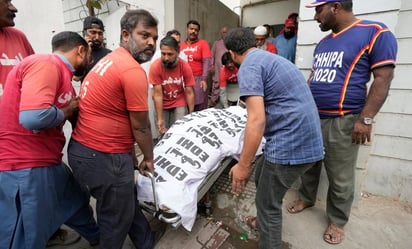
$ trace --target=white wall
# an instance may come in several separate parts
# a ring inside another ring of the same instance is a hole
[[[21,30],[26,34],[36,53],[47,53],[51,52],[51,39],[53,35],[64,30],[64,25],[62,13],[62,0],[38,0],[34,1],[20,0],[13,0],[12,2],[18,10],[15,20],[15,27]]]
[[[263,4],[266,1],[254,1],[241,1],[242,8],[241,13],[241,26],[246,27],[253,27],[264,24],[283,24],[289,13],[294,12],[298,12],[300,0],[277,1],[269,3]]]

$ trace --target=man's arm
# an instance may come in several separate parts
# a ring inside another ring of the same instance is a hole
[[[204,59],[203,57],[202,62],[203,67],[202,74],[201,86],[204,92],[205,91],[207,90],[207,82],[210,70],[211,64],[210,65],[211,58],[209,57],[205,58]]]
[[[264,103],[263,96],[251,96],[246,98],[245,103],[246,101],[247,115],[248,115],[245,130],[242,152],[241,151],[239,162],[230,170],[229,174],[232,178],[232,192],[236,194],[240,194],[244,189],[246,185],[250,172],[251,164],[254,158],[255,158],[256,152],[261,142],[265,128],[266,122]]]
[[[138,111],[129,111],[129,118],[131,123],[131,127],[134,138],[136,142],[140,148],[144,156],[143,161],[139,164],[140,173],[143,175],[146,169],[153,173],[154,172],[153,157],[153,140],[150,125],[150,121],[148,117],[148,112],[146,111],[136,112]]]
[[[217,58],[216,57],[216,40],[213,44],[211,52],[212,58],[211,56],[211,61],[210,65],[211,63],[210,70],[211,74],[214,74],[215,72],[215,63],[216,59],[219,59]]]
[[[194,92],[193,87],[189,86],[191,87],[186,87],[185,90],[186,101],[188,109],[188,112],[191,113],[194,111]]]
[[[368,125],[363,123],[363,118],[369,118],[373,119],[384,103],[387,97],[390,87],[391,82],[393,78],[394,72],[394,68],[391,66],[386,66],[384,67],[380,67],[373,70],[374,79],[369,91],[366,101],[365,105],[360,114],[360,118],[355,122],[354,127],[352,138],[352,142],[358,144],[363,144],[371,141],[371,136],[372,124]]]
[[[153,85],[153,95],[152,93],[155,108],[157,116],[157,127],[160,133],[162,134],[166,133],[168,127],[165,126],[165,124],[163,114],[163,99],[162,86],[159,84],[155,84],[157,85]]]
[[[78,109],[78,98],[73,98],[67,106],[59,109],[54,105],[48,108],[32,110],[24,110],[20,111],[19,116],[19,121],[22,126],[29,130],[38,131],[55,127],[61,124],[66,120],[71,118]]]

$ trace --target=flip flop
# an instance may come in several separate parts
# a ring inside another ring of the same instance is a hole
[[[300,212],[306,209],[314,206],[314,204],[311,204],[307,203],[300,199],[298,199],[291,202],[287,205],[287,211],[292,214],[295,214]]]
[[[330,223],[325,231],[323,238],[325,242],[326,242],[330,244],[338,244],[342,242],[344,238],[344,229],[343,227],[339,227],[338,225]]]
[[[249,228],[255,232],[259,231],[258,230],[258,227],[257,220],[256,216],[245,216],[243,221]]]

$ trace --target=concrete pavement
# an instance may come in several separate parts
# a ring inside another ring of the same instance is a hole
[[[364,194],[361,198],[357,207],[353,208],[350,220],[345,229],[345,239],[340,245],[330,245],[323,241],[323,234],[327,224],[327,219],[325,213],[325,203],[319,201],[315,206],[297,214],[289,214],[284,207],[282,239],[284,243],[282,249],[405,249],[412,249],[412,204],[386,198]],[[182,228],[174,229],[167,227],[163,236],[154,249],[201,249],[205,248],[226,249],[248,249],[257,248],[257,238],[252,240],[254,234],[248,234],[236,221],[238,215],[256,214],[254,199],[254,181],[249,182],[245,193],[238,197],[230,194],[229,180],[225,171],[210,191],[213,202],[213,218],[208,218],[200,214],[192,231],[188,232]],[[55,249],[87,249],[92,247],[83,239],[74,245],[62,247],[57,246],[48,248]],[[290,190],[285,198],[284,203],[288,203],[296,197],[296,190]],[[131,242],[128,238],[123,247],[123,249],[134,248]],[[154,229],[159,229],[159,223],[150,217]]]

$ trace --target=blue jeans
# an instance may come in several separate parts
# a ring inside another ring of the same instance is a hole
[[[32,249],[45,248],[48,240],[59,227],[64,223],[79,233],[86,239],[90,241],[99,239],[99,230],[93,215],[93,211],[89,204],[89,194],[81,189],[79,185],[74,179],[70,170],[64,163],[57,165],[51,165],[47,167],[41,167],[31,168],[13,171],[0,171],[0,248],[23,249]]]
[[[283,165],[271,163],[265,160],[261,165],[257,164],[256,175],[257,188],[256,197],[257,217],[259,233],[259,249],[280,249],[282,241],[281,239],[282,225],[282,205],[283,199],[287,191],[292,185],[301,175],[315,164],[315,162],[306,164],[294,165]]]
[[[71,139],[68,148],[68,157],[71,168],[72,167],[74,176],[83,187],[89,191],[92,196],[96,199],[96,210],[98,223],[100,230],[100,249],[121,249],[128,233],[137,249],[148,249],[153,248],[153,240],[150,226],[143,214],[138,203],[134,179],[134,166],[132,158],[129,153],[119,154],[112,154],[100,152],[85,146]]]

